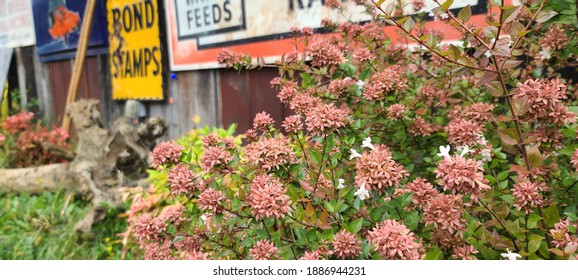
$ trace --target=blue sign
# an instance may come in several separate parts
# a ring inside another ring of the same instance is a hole
[[[84,13],[87,0],[33,0],[33,13],[35,26],[37,49],[39,55],[42,62],[61,60],[74,58],[78,44],[81,28],[84,18]],[[88,47],[87,55],[95,55],[108,53],[108,34],[106,16],[106,0],[97,0]]]

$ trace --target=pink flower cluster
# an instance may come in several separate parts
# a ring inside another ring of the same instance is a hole
[[[423,206],[424,214],[424,220],[427,225],[433,225],[436,230],[446,231],[451,234],[456,232],[460,232],[464,229],[465,219],[463,218],[464,210],[464,206],[461,199],[461,196],[457,195],[440,194],[433,197]]]
[[[319,260],[324,258],[334,253],[333,252],[333,251],[328,249],[328,245],[327,241],[325,241],[314,250],[305,252],[299,260]]]
[[[277,248],[272,241],[260,240],[252,247],[250,251],[250,255],[253,260],[273,260],[278,258],[277,253]]]
[[[289,108],[297,113],[297,114],[302,115],[306,115],[311,109],[312,108],[316,107],[320,104],[322,104],[322,102],[320,98],[313,96],[310,94],[306,92],[306,93],[297,94],[290,100],[289,104]]]
[[[255,215],[256,219],[261,219],[264,217],[270,217],[281,218],[285,216],[285,214],[289,212],[291,208],[291,199],[284,193],[288,190],[284,188],[282,183],[276,177],[272,177],[269,175],[260,175],[255,177],[251,185],[248,198],[248,202],[251,207],[252,214]]]
[[[167,182],[170,187],[173,194],[174,195],[184,194],[189,195],[194,193],[197,188],[197,184],[194,172],[189,168],[187,164],[183,163],[179,163],[174,167],[170,170],[167,176]]]
[[[227,67],[231,67],[236,64],[240,63],[242,60],[242,55],[236,52],[232,51],[228,49],[222,49],[217,55],[217,60],[220,65],[224,65]]]
[[[556,79],[546,80],[548,79],[529,79],[523,83],[519,83],[517,88],[514,92],[514,102],[524,103],[527,102],[529,106],[528,111],[523,117],[526,119],[531,119],[542,122],[555,124],[559,126],[576,121],[576,117],[574,113],[568,111],[568,108],[564,105],[563,100],[567,99],[566,86],[560,81]]]
[[[403,119],[404,115],[404,114],[407,110],[407,107],[403,105],[399,104],[392,104],[387,110],[387,117],[394,120],[401,119]]]
[[[282,126],[288,134],[289,133],[298,133],[302,131],[303,130],[303,126],[302,117],[299,115],[292,115],[288,117],[283,121]]]
[[[168,238],[160,242],[148,243],[144,245],[145,260],[174,260],[174,257],[171,256],[171,240]]]
[[[550,233],[553,238],[552,244],[558,248],[565,248],[568,246],[578,246],[578,236],[576,232],[570,232],[569,227],[574,227],[574,230],[578,229],[578,223],[574,223],[567,219],[555,224],[553,229],[550,230]]]
[[[176,143],[170,142],[162,142],[157,145],[154,149],[151,154],[152,161],[151,165],[153,168],[157,168],[162,165],[167,165],[177,163],[179,159],[184,148]]]
[[[363,47],[359,47],[355,49],[354,50],[352,54],[352,63],[356,65],[359,65],[365,63],[369,63],[375,59],[376,59],[376,56],[368,49]]]
[[[17,114],[12,116],[10,116],[5,120],[3,124],[4,128],[8,133],[13,134],[17,133],[19,131],[27,129],[29,126],[30,122],[34,117],[34,113],[31,112],[21,111]]]
[[[458,118],[450,121],[448,125],[445,129],[447,133],[448,137],[447,138],[450,144],[457,146],[473,146],[477,144],[478,140],[478,135],[483,133],[484,129],[483,125],[477,122],[470,120],[462,118]]]
[[[201,157],[201,164],[204,169],[209,172],[215,172],[221,170],[226,169],[229,163],[232,159],[230,152],[220,147],[215,146],[207,148]]]
[[[395,65],[387,68],[381,72],[372,76],[364,92],[364,96],[367,100],[372,101],[378,101],[383,100],[387,98],[388,94],[393,92],[397,90],[404,90],[408,88],[408,82],[404,71],[401,66]]]
[[[340,232],[335,235],[333,242],[333,248],[334,253],[338,258],[343,259],[353,259],[359,255],[361,251],[360,241],[356,238],[354,234],[348,232],[342,229]]]
[[[321,103],[306,112],[306,122],[307,130],[319,134],[334,133],[351,122],[348,118],[349,110],[346,106],[339,108],[332,104]]]
[[[274,124],[274,120],[273,119],[269,114],[264,111],[263,112],[256,114],[253,124],[253,129],[260,130],[265,132],[268,131],[269,126]]]
[[[493,116],[492,112],[495,107],[494,105],[486,103],[478,102],[479,103],[474,103],[468,106],[464,107],[456,105],[449,115],[450,119],[456,119],[463,118],[481,124],[483,124],[491,120]]]
[[[437,196],[439,192],[433,185],[422,178],[418,178],[406,184],[405,188],[400,188],[396,189],[396,193],[400,194],[410,192],[412,193],[412,203],[417,206],[421,208],[428,204],[430,200]]]
[[[295,82],[291,81],[287,81],[281,88],[280,92],[277,96],[282,103],[288,104],[293,98],[295,96],[298,94],[298,90],[297,90]]]
[[[220,212],[219,206],[221,202],[225,199],[225,197],[222,192],[219,191],[212,188],[208,188],[202,192],[199,196],[198,201],[198,205],[201,210],[208,210],[212,212],[216,213]]]
[[[388,219],[379,224],[377,224],[375,228],[368,232],[367,241],[376,247],[382,258],[386,260],[415,260],[422,259],[423,255],[420,251],[421,244],[417,242],[417,239],[411,231],[404,225],[394,220]]]
[[[453,254],[452,253],[452,258],[458,260],[476,260],[478,259],[474,256],[479,252],[471,245],[463,244],[459,246],[454,246],[452,250]]]
[[[146,213],[139,217],[134,227],[134,236],[140,241],[150,241],[148,240],[156,241],[160,240],[159,234],[166,229],[166,221],[159,217],[152,217],[150,214]]]
[[[413,123],[409,126],[408,130],[412,135],[417,136],[429,136],[436,132],[441,128],[439,125],[430,123],[428,122],[420,116],[416,116],[414,119]]]
[[[385,193],[388,187],[394,187],[401,183],[409,174],[405,168],[394,161],[388,146],[376,144],[375,149],[361,155],[361,158],[357,158],[355,162],[356,172],[355,180],[357,185],[359,186],[364,182],[367,190],[375,190],[381,194]]]
[[[327,88],[327,91],[333,95],[337,98],[338,98],[345,95],[349,92],[349,88],[357,83],[354,80],[350,79],[336,79],[331,81]]]
[[[294,159],[295,155],[293,150],[289,145],[288,141],[284,136],[279,136],[276,138],[262,138],[255,142],[249,143],[245,148],[245,155],[248,161],[254,165],[267,170],[268,171],[273,170],[277,170],[282,166],[291,163]]]
[[[483,191],[492,188],[487,185],[488,181],[483,175],[483,166],[482,162],[462,157],[458,155],[452,155],[454,156],[444,158],[440,163],[435,171],[436,174],[436,178],[440,178],[439,184],[446,190],[450,190],[452,194],[463,195],[470,195],[476,202],[481,196]]]
[[[515,200],[514,205],[518,210],[523,211],[528,214],[535,208],[542,205],[543,202],[537,185],[531,182],[522,182],[514,185],[512,194]]]
[[[309,43],[305,51],[307,55],[311,58],[311,62],[312,66],[317,67],[321,67],[333,65],[337,65],[343,62],[345,58],[340,48],[323,37],[321,36],[314,36]]]
[[[565,34],[564,29],[560,28],[560,26],[556,25],[550,25],[546,34],[542,37],[540,41],[540,45],[543,50],[547,50],[551,51],[565,48],[569,39],[568,35]]]

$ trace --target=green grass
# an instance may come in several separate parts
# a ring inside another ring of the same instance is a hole
[[[41,259],[60,260],[77,259],[120,259],[122,250],[121,239],[117,234],[123,232],[126,227],[126,219],[118,218],[118,211],[110,210],[105,219],[94,225],[92,234],[81,234],[75,231],[75,224],[82,219],[89,209],[89,202],[75,199],[74,195],[64,191],[53,193],[46,192],[40,195],[36,195],[0,193],[0,260],[24,260]]]

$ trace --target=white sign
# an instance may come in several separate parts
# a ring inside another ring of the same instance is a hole
[[[35,35],[33,18],[31,0],[0,0],[0,47],[6,47],[13,48],[34,45],[35,43]]]
[[[280,57],[284,53],[292,49],[282,39],[292,38],[291,27],[310,27],[317,31],[322,31],[322,20],[329,20],[338,24],[346,22],[364,22],[369,21],[373,18],[367,12],[365,6],[357,5],[354,0],[339,0],[342,6],[342,10],[333,10],[326,6],[326,0],[165,0],[171,68],[173,71],[215,68],[219,66],[216,60],[217,53],[223,48],[232,48],[233,50],[257,56],[272,58]],[[487,10],[487,0],[455,0],[451,8],[456,10],[470,4],[473,14],[484,14]],[[415,14],[411,0],[388,0],[402,3],[405,14]],[[425,5],[419,12],[428,12],[438,5],[432,0],[425,0]]]
[[[244,4],[244,0],[176,0],[175,5],[178,22],[178,34],[180,39],[184,39],[189,38],[218,33],[222,33],[245,29]]]

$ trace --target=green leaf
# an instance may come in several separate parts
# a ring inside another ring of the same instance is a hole
[[[552,204],[552,205],[548,207],[543,209],[543,213],[544,217],[547,227],[551,228],[555,223],[559,222],[560,218],[559,213],[557,209],[556,204]]]
[[[448,45],[450,46],[449,51],[449,55],[450,59],[454,60],[458,60],[462,55],[462,51],[456,46],[452,44]]]
[[[407,32],[411,32],[414,29],[415,25],[415,21],[411,18],[413,17],[409,17],[403,24],[403,29],[407,31]]]
[[[528,219],[528,223],[527,225],[528,229],[532,229],[537,227],[537,222],[541,220],[542,218],[538,215],[534,214],[530,214]]]
[[[184,236],[177,236],[172,240],[172,244],[175,244],[181,241],[186,237]]]
[[[449,10],[451,6],[454,2],[454,0],[448,0],[444,2],[441,6],[441,8],[445,11]]]
[[[334,211],[336,210],[334,205],[333,204],[333,203],[325,201],[324,204],[328,212],[332,213],[336,212]]]
[[[167,233],[169,233],[171,235],[175,235],[177,231],[177,229],[174,225],[170,224],[169,224],[167,228]]]
[[[509,129],[501,129],[497,130],[498,135],[504,144],[513,146],[519,143],[519,140],[515,139],[518,137],[516,136],[512,136],[512,130],[515,134],[515,131],[512,129],[507,128]]]
[[[404,218],[404,223],[409,230],[412,231],[416,229],[418,225],[419,219],[419,214],[416,210],[405,217]]]
[[[436,247],[431,247],[427,252],[425,258],[425,260],[442,260],[443,258],[443,252],[440,248]]]
[[[504,24],[508,23],[512,21],[517,17],[520,12],[522,8],[522,6],[509,6],[505,7],[502,7],[503,12],[502,13],[502,23]]]
[[[359,232],[361,230],[363,222],[363,218],[359,218],[351,223],[349,227],[350,231],[355,234]]]
[[[533,168],[537,168],[541,166],[542,166],[543,158],[539,150],[539,145],[535,145],[528,150],[528,155],[530,163],[530,166]]]
[[[484,35],[489,39],[491,39],[496,38],[498,30],[498,28],[494,26],[485,26],[483,30]]]
[[[468,5],[463,8],[462,8],[458,14],[458,19],[465,23],[466,22],[471,18],[472,14],[471,8],[470,5]]]
[[[540,244],[544,239],[545,238],[536,234],[531,234],[529,237],[528,249],[530,253],[536,252],[539,249],[540,245]]]
[[[412,193],[405,193],[399,197],[400,202],[399,205],[400,208],[404,208],[410,204],[412,200]]]
[[[558,14],[557,12],[553,11],[549,10],[551,11],[541,10],[536,17],[535,21],[539,23],[543,23],[549,20]]]

